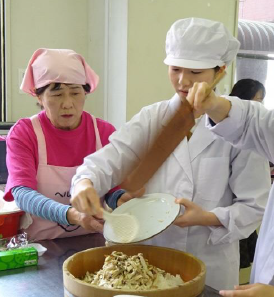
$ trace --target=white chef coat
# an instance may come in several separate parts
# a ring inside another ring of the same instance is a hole
[[[236,98],[228,97],[232,103],[232,107],[228,118],[218,124],[212,128],[207,117],[207,126],[216,134],[221,136],[239,148],[251,149],[259,153],[274,163],[274,111],[266,110],[263,105],[255,102],[241,101]],[[255,283],[274,284],[274,185],[273,183],[270,193],[259,235],[252,269],[250,282]]]
[[[174,248],[193,254],[205,262],[207,267],[206,284],[216,289],[224,289],[231,288],[238,283],[239,269],[239,239],[246,238],[258,227],[263,215],[270,186],[269,166],[266,160],[253,152],[236,149],[226,142],[218,138],[205,127],[205,115],[197,126],[190,140],[184,139],[158,170],[146,186],[146,193],[162,192],[171,194],[178,198],[186,198],[216,214],[223,226],[219,227],[209,227],[197,226],[186,228],[182,228],[172,225],[164,232],[145,242],[149,244]],[[160,102],[144,108],[118,131],[111,135],[110,144],[96,153],[85,158],[83,165],[79,167],[73,180],[74,184],[84,178],[90,178],[100,197],[113,187],[119,185],[135,164],[149,148],[158,133],[167,122],[180,104],[180,98],[176,94],[171,100]]]

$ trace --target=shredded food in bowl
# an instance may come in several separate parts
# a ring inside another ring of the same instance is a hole
[[[87,272],[83,280],[86,282],[97,286],[115,289],[136,290],[147,290],[172,288],[183,285],[183,281],[179,274],[175,276],[164,271],[148,263],[148,260],[144,258],[142,253],[132,256],[128,256],[121,252],[113,251],[110,255],[106,256],[104,264],[101,270],[93,274]]]

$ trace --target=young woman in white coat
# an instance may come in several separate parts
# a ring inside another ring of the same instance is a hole
[[[184,139],[145,186],[147,193],[163,192],[169,193],[182,200],[182,214],[171,227],[146,242],[148,244],[174,248],[191,253],[204,261],[207,267],[206,284],[216,289],[229,289],[239,282],[239,240],[248,237],[259,225],[263,215],[270,186],[269,167],[267,161],[253,152],[236,149],[230,144],[219,139],[204,127],[205,117],[197,115],[196,123],[192,130],[193,136],[188,140]],[[149,148],[157,135],[180,104],[181,98],[185,98],[195,82],[206,82],[211,85],[218,70],[230,64],[237,54],[239,43],[221,23],[203,19],[189,18],[175,22],[167,34],[166,47],[167,56],[164,62],[169,66],[169,77],[177,93],[169,100],[160,102],[144,108],[109,139],[111,143],[99,152],[85,158],[83,165],[79,167],[73,179],[73,196],[71,202],[76,209],[90,213],[96,213],[100,206],[99,199],[106,191],[122,182],[134,165]]]
[[[206,82],[194,85],[188,97],[190,103],[198,113],[208,113],[206,125],[212,132],[228,141],[237,148],[252,150],[267,158],[270,162],[274,163],[274,110],[268,110],[262,105],[247,101],[241,101],[236,98],[228,98],[218,97],[212,92],[209,97],[205,98],[204,94],[207,87]],[[274,297],[274,182],[270,192],[266,209],[260,231],[251,273],[250,285],[239,286],[235,286],[235,290],[221,290],[220,294],[224,296],[245,297]]]

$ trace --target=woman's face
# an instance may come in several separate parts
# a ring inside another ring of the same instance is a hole
[[[191,69],[173,66],[169,66],[169,71],[168,71],[171,82],[175,90],[181,98],[186,98],[188,94],[188,90],[192,87],[195,82],[205,82],[209,84],[213,82],[215,75],[215,70],[213,69]]]
[[[81,116],[83,111],[85,100],[85,92],[82,85],[72,84],[61,84],[59,89],[53,90],[55,83],[52,83],[38,98],[39,103],[44,107],[47,116],[51,122],[56,128],[66,130],[71,130],[77,128],[81,121]]]

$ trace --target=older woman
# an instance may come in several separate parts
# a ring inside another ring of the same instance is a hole
[[[69,205],[70,199],[70,184],[77,167],[83,163],[84,157],[98,150],[109,143],[108,137],[116,130],[110,123],[96,118],[83,110],[86,98],[86,94],[94,91],[98,83],[98,77],[86,62],[82,56],[71,50],[59,49],[38,49],[33,55],[28,65],[21,89],[37,98],[39,103],[44,109],[37,115],[19,120],[10,131],[7,140],[7,165],[9,174],[5,194],[5,200],[14,200],[21,209],[29,213],[23,222],[23,227],[31,239],[39,240],[44,239],[53,239],[59,237],[66,237],[102,231],[102,222],[93,217],[77,211]],[[115,190],[107,195],[107,201],[112,206],[124,192],[123,190]]]

